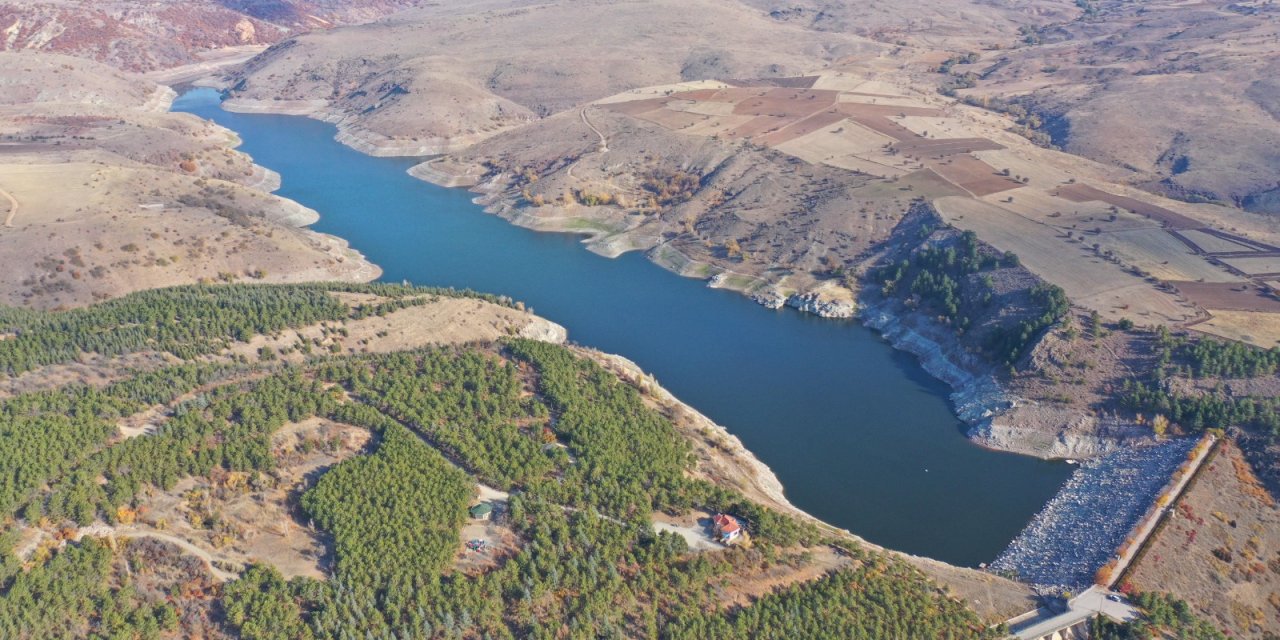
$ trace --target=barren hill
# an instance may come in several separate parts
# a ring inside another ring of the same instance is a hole
[[[853,2],[834,0],[741,0],[745,4],[766,12],[771,19],[825,32],[850,33],[882,41],[949,50],[970,47],[982,47],[1001,42],[1024,25],[1035,26],[1065,21],[1079,14],[1077,3],[1066,0],[990,0],[979,2],[971,0],[864,0]]]
[[[981,52],[974,63],[956,66],[951,72],[968,76],[976,86],[960,95],[989,99],[1014,100],[1040,115],[1055,143],[1067,150],[1117,166],[1119,171],[1133,172],[1129,180],[1151,190],[1184,199],[1221,201],[1262,213],[1280,213],[1280,189],[1275,178],[1280,169],[1280,120],[1280,86],[1274,79],[1280,72],[1280,9],[1270,2],[1148,2],[1139,4],[1106,0],[1087,3],[1089,11],[1075,19],[1023,31],[1013,49]]]
[[[800,75],[849,61],[924,91],[958,85],[958,96],[993,108],[1018,107],[1036,115],[1022,121],[1065,150],[1114,166],[1117,179],[1161,194],[1190,201],[1218,201],[1264,214],[1280,211],[1276,181],[1277,105],[1278,10],[1271,3],[1185,2],[976,2],[969,0],[935,2],[700,0],[696,4],[597,0],[569,4],[493,0],[424,7],[364,26],[302,36],[267,51],[235,78],[235,108],[310,113],[341,122],[348,142],[372,153],[412,155],[457,150],[500,131],[624,90],[679,81]],[[896,69],[876,68],[876,58],[898,51],[903,61]],[[940,65],[956,79],[933,75]]]
[[[275,46],[251,62],[231,82],[234,98],[228,105],[234,109],[308,112],[343,121],[362,149],[381,154],[416,155],[454,150],[537,118],[636,87],[699,79],[795,75],[846,56],[874,56],[886,46],[859,37],[813,31],[776,22],[755,10],[721,0],[635,2],[611,0],[539,4],[503,0],[460,5],[446,4],[407,11],[373,24],[308,34]]]
[[[4,304],[49,307],[80,305],[141,289],[207,280],[255,279],[282,282],[323,279],[366,280],[377,276],[378,269],[347,248],[343,241],[299,228],[316,220],[314,212],[268,193],[278,185],[278,177],[232,149],[239,142],[233,133],[188,115],[167,113],[173,91],[93,62],[54,54],[0,53],[0,60],[0,190],[0,270],[5,274],[0,299]]]
[[[35,50],[62,53],[104,62],[130,71],[148,71],[197,62],[201,53],[231,46],[273,43],[296,33],[375,19],[411,4],[416,0],[246,0],[27,0],[0,4],[0,51]]]

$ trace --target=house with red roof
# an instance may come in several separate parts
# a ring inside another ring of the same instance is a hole
[[[713,529],[716,537],[722,544],[729,545],[739,538],[743,533],[743,527],[741,522],[735,517],[725,514],[715,514],[712,519]]]

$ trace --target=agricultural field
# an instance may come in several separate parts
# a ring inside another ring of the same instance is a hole
[[[1230,340],[1235,340],[1256,345],[1280,345],[1280,325],[1276,323],[1277,318],[1276,314],[1266,312],[1225,310],[1215,309],[1212,313],[1212,317],[1202,323],[1195,325],[1197,331]]]
[[[1267,243],[1218,227],[1213,213],[1144,196],[1123,186],[1107,184],[1097,167],[1079,159],[1035,147],[995,127],[990,118],[965,105],[938,106],[940,101],[885,87],[870,93],[839,71],[825,71],[792,84],[782,80],[730,81],[723,88],[666,86],[663,91],[611,97],[595,107],[656,125],[677,135],[747,140],[812,164],[821,164],[898,184],[897,190],[929,198],[946,222],[975,232],[999,249],[1019,254],[1035,274],[1066,289],[1073,302],[1110,318],[1175,327],[1196,325],[1212,317],[1214,310],[1276,312],[1260,279],[1280,271]],[[878,199],[868,186],[857,191],[865,203]],[[1251,281],[1259,283],[1257,294],[1238,295]],[[917,189],[932,180],[946,187]]]
[[[1096,311],[1110,319],[1129,318],[1140,324],[1165,323],[1178,324],[1197,318],[1196,308],[1173,294],[1154,287],[1141,276],[1130,272],[1096,254],[1089,245],[1067,237],[1060,230],[1026,219],[998,205],[961,197],[947,197],[934,203],[944,220],[960,228],[974,231],[998,249],[1013,252],[1036,274],[1063,288],[1074,303]]]

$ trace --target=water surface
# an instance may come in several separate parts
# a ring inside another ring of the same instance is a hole
[[[315,230],[340,236],[384,269],[384,281],[485,290],[524,301],[540,314],[567,327],[571,340],[634,360],[673,393],[730,430],[778,475],[791,502],[813,515],[888,547],[970,567],[992,560],[1056,491],[1071,471],[1066,465],[990,451],[971,445],[947,401],[948,388],[925,373],[914,360],[854,322],[826,320],[788,310],[768,310],[735,293],[707,288],[704,283],[665,272],[636,253],[609,260],[584,250],[574,236],[531,232],[483,212],[465,191],[431,185],[406,175],[414,160],[365,156],[334,141],[334,126],[302,117],[234,114],[220,110],[216,92],[196,89],[180,98],[173,108],[205,117],[236,131],[244,141],[242,150],[284,177],[280,193],[321,213]]]

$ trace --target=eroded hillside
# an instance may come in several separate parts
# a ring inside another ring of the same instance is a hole
[[[1274,179],[1280,164],[1274,150],[1280,143],[1280,86],[1273,80],[1280,68],[1280,9],[1270,2],[1151,2],[1139,4],[1104,0],[1084,3],[1088,10],[1075,19],[1029,27],[999,50],[974,48],[975,58],[949,69],[960,78],[958,95],[990,102],[1013,102],[1037,114],[1054,143],[1071,152],[1108,163],[1130,183],[1177,198],[1221,202],[1261,213],[1280,214],[1280,194]]]
[[[223,48],[271,44],[296,33],[371,20],[416,3],[412,0],[199,0],[146,0],[141,2],[120,0],[33,0],[5,3],[0,10],[0,51],[34,50],[75,56],[106,63],[127,71],[151,71],[200,62]]]
[[[407,11],[371,25],[311,34],[286,41],[250,62],[228,82],[232,92],[229,109],[308,113],[343,122],[345,139],[367,152],[385,155],[420,155],[456,150],[503,131],[595,99],[637,87],[698,79],[791,75],[823,65],[842,56],[873,54],[884,46],[856,36],[815,33],[771,21],[753,10],[720,0],[690,2],[618,2],[596,0],[571,4],[492,2],[435,6]]]
[[[282,282],[324,279],[367,280],[376,277],[378,269],[347,248],[344,241],[303,229],[317,218],[314,212],[268,193],[278,186],[278,177],[233,148],[239,142],[231,132],[188,115],[167,113],[174,91],[96,63],[52,54],[0,54],[0,72],[7,89],[0,101],[0,223],[0,264],[7,275],[0,297],[6,304],[47,308],[82,305],[141,289],[206,281],[253,279]]]

